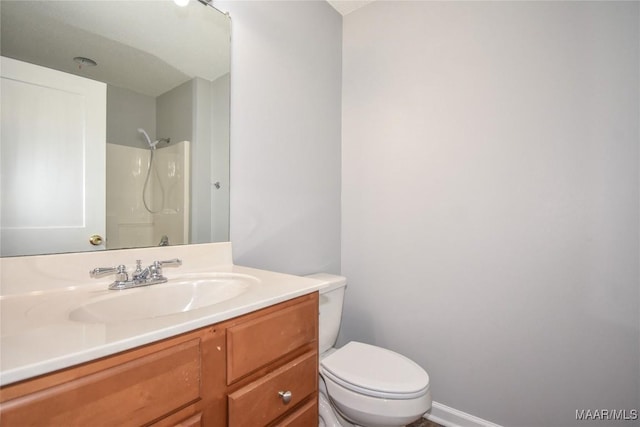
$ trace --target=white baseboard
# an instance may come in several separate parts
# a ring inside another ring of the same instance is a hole
[[[502,427],[496,424],[439,403],[433,401],[431,410],[423,417],[445,427]]]

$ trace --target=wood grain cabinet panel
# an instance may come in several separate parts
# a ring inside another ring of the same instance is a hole
[[[317,426],[319,418],[317,393],[311,400],[300,407],[282,421],[275,424],[276,427],[308,427]]]
[[[247,322],[231,327],[227,330],[227,384],[231,384],[240,378],[302,346],[317,339],[318,317],[317,299],[304,302]]]
[[[202,427],[202,413],[198,413],[180,422],[173,427]]]
[[[229,395],[229,426],[233,427],[250,426],[265,426],[307,398],[317,390],[317,352],[310,352],[299,357],[254,382]],[[285,400],[279,393],[290,393],[290,400]]]
[[[175,409],[188,404],[198,399],[200,395],[200,351],[199,340],[191,340],[98,372],[2,403],[1,421],[3,426],[114,426],[137,426],[158,418]]]

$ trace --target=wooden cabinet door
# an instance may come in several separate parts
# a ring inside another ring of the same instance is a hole
[[[197,401],[200,397],[200,340],[193,339],[108,368],[19,397],[5,401],[0,404],[0,411],[3,426],[66,426],[139,426],[160,418],[177,409]]]

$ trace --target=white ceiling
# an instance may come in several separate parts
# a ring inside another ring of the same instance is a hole
[[[213,80],[229,71],[229,18],[223,14],[194,1],[188,7],[180,8],[170,1],[124,1],[112,2],[90,1],[20,1],[1,0],[1,54],[5,56],[90,78],[152,96],[157,96],[194,77]],[[76,55],[96,60],[98,67],[80,67],[72,60]]]
[[[373,2],[375,0],[327,0],[330,5],[332,6],[340,13],[344,16],[368,4]]]

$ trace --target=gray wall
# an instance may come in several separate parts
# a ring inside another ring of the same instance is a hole
[[[211,235],[212,241],[229,241],[229,198],[230,194],[229,175],[230,121],[230,74],[228,73],[211,82],[212,100],[211,117],[212,133],[213,137],[212,141],[210,183],[220,182],[220,188],[210,185],[211,197],[211,222],[212,226]]]
[[[342,272],[349,278],[341,341],[358,339],[401,351],[430,372],[434,401],[507,426],[608,425],[575,421],[575,409],[634,409],[640,404],[639,269],[639,2],[376,2],[344,17],[343,78]]]
[[[143,95],[133,91],[111,85],[107,85],[107,143],[129,146],[137,148],[149,148],[145,138],[136,130],[143,127],[150,137],[155,140],[156,116],[156,98],[149,96]]]
[[[231,240],[233,244],[234,261],[238,264],[300,274],[322,271],[340,272],[340,202],[341,62],[341,16],[325,1],[293,2],[265,1],[225,1],[214,3],[222,10],[229,11],[232,21],[231,108]]]
[[[165,138],[170,138],[172,142],[193,141],[193,115],[194,81],[190,80],[164,93],[156,98],[156,119],[157,125],[156,132],[156,139]],[[160,148],[166,144],[162,143],[157,146]]]
[[[213,134],[212,105],[214,101],[211,89],[211,82],[200,78],[194,78],[192,82],[192,97],[194,115],[192,124],[193,138],[191,157],[192,176],[191,183],[191,241],[195,243],[204,243],[212,241],[212,212],[211,208],[212,192],[210,181],[212,170],[211,156],[213,143]]]

